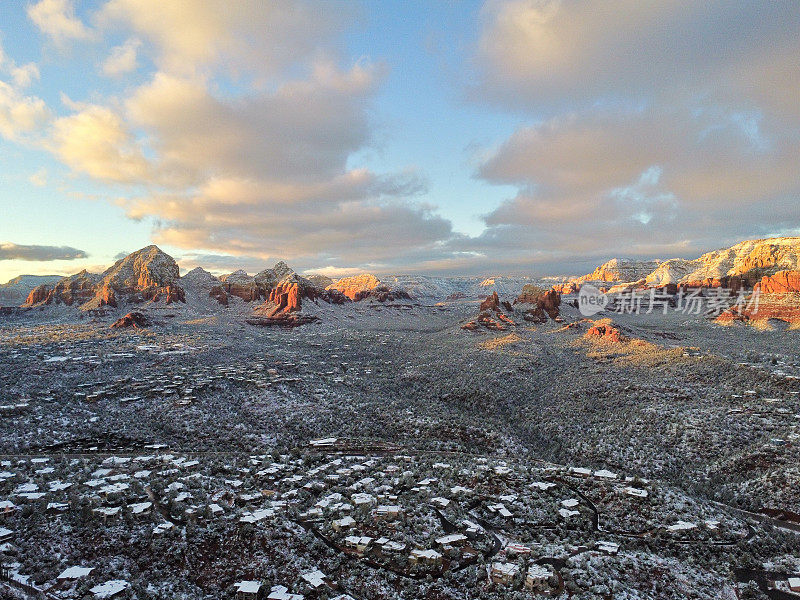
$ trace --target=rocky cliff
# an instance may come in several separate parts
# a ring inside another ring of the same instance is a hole
[[[179,284],[180,274],[178,265],[173,258],[162,251],[156,245],[151,245],[130,254],[113,265],[102,274],[102,279],[93,299],[87,303],[87,307],[104,306],[116,307],[120,303],[139,303],[147,301],[162,302],[169,304],[176,302],[185,302],[185,292]]]
[[[709,252],[694,260],[672,259],[664,262],[645,278],[649,286],[660,286],[670,283],[677,283],[695,287],[740,287],[751,288],[765,276],[769,276],[783,270],[797,270],[800,266],[800,237],[779,237],[744,241],[727,248]]]
[[[661,261],[657,260],[643,261],[626,258],[613,258],[598,267],[591,273],[578,278],[577,281],[582,282],[588,281],[619,282],[630,282],[642,279],[658,267]]]
[[[71,306],[75,305],[80,306],[85,304],[93,298],[102,279],[100,275],[89,273],[85,269],[73,275],[62,278],[54,285],[41,285],[31,291],[26,300],[25,304],[29,306],[53,304]]]
[[[340,292],[350,299],[354,301],[366,296],[374,289],[381,285],[381,281],[375,276],[371,274],[361,274],[359,275],[342,278],[326,287],[327,290],[335,290]]]

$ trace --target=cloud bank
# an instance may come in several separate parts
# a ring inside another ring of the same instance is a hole
[[[9,242],[0,242],[0,260],[46,261],[59,260],[73,260],[87,258],[88,254],[85,251],[66,246],[21,245]]]
[[[240,1],[168,2],[152,0],[109,0],[79,16],[71,0],[39,0],[26,11],[47,44],[66,54],[77,44],[96,53],[96,72],[115,91],[49,105],[34,93],[40,75],[36,64],[18,65],[0,50],[0,136],[50,153],[76,174],[106,187],[129,218],[151,223],[153,241],[186,251],[187,265],[200,256],[226,266],[237,257],[249,265],[284,258],[298,268],[330,272],[414,270],[436,272],[560,270],[588,256],[592,260],[618,255],[689,256],[742,239],[797,230],[800,213],[800,106],[795,97],[800,85],[800,10],[792,0],[735,4],[726,1],[650,3],[628,0],[593,3],[550,0],[488,0],[477,15],[474,48],[461,61],[473,84],[463,92],[468,101],[523,121],[514,133],[482,151],[475,178],[516,189],[502,204],[484,208],[485,231],[473,238],[454,231],[451,222],[425,200],[430,186],[423,164],[375,172],[358,163],[359,152],[376,147],[375,130],[382,125],[374,103],[393,67],[377,57],[347,57],[345,32],[363,25],[357,8],[346,3]]]

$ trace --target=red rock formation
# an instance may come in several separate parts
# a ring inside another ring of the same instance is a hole
[[[163,287],[151,287],[141,290],[140,295],[142,301],[149,301],[158,302],[163,300],[167,304],[171,304],[175,302],[181,302],[185,303],[185,295],[184,291],[180,286],[174,285],[168,285]],[[140,298],[129,298],[129,301],[136,301]]]
[[[783,270],[775,273],[771,276],[764,276],[754,288],[758,290],[763,294],[773,294],[800,293],[800,271]]]
[[[758,275],[752,275],[748,276],[726,276],[718,278],[708,278],[697,280],[691,280],[684,283],[685,287],[694,288],[729,288],[735,292],[752,287],[758,280]]]
[[[139,312],[132,312],[119,319],[111,325],[111,328],[143,328],[149,326],[149,321],[143,313]]]
[[[104,272],[102,281],[93,298],[93,306],[117,306],[120,301],[136,303],[147,301],[163,301],[168,304],[176,302],[185,302],[185,294],[178,282],[180,277],[178,266],[174,259],[160,250],[157,246],[152,245],[131,254],[120,260]]]
[[[580,290],[580,284],[574,281],[569,282],[560,284],[553,285],[552,288],[554,291],[560,294],[577,294]]]
[[[611,322],[596,322],[586,333],[584,337],[588,339],[593,339],[617,343],[628,340],[620,331],[620,330],[612,326]]]
[[[355,276],[343,278],[328,286],[325,290],[336,290],[342,293],[353,301],[358,301],[369,296],[369,292],[381,285],[380,279],[370,274],[363,274]]]
[[[500,305],[500,301],[498,295],[495,290],[492,294],[482,301],[479,308],[480,312],[489,311],[497,311]]]
[[[275,307],[268,316],[273,317],[281,313],[286,313],[297,312],[301,310],[301,291],[298,282],[290,282],[286,281],[278,284],[270,293],[269,301],[273,303]]]
[[[547,323],[548,317],[544,310],[538,306],[533,307],[535,308],[530,309],[523,314],[523,319],[526,321],[535,323],[540,324]]]
[[[107,285],[103,285],[96,295],[97,302],[99,306],[108,306],[115,307],[117,306],[114,289],[109,285],[105,284]]]
[[[726,325],[738,322],[762,326],[768,325],[772,322],[782,322],[795,327],[800,326],[800,296],[794,292],[783,292],[777,291],[765,292],[760,289],[721,313],[714,321],[719,324]],[[780,276],[776,281],[767,281],[767,288],[771,290],[780,290],[794,284],[792,275]]]
[[[524,286],[521,293],[514,301],[513,305],[522,304],[529,304],[534,306],[533,312],[539,312],[535,309],[543,310],[548,316],[554,320],[558,318],[560,313],[559,309],[561,301],[561,295],[553,289],[545,290],[536,286],[528,284]]]
[[[74,304],[82,305],[92,298],[95,293],[99,277],[83,270],[74,275],[62,278],[43,295],[44,286],[40,286],[32,291],[25,304],[64,304],[70,306]]]
[[[219,304],[223,306],[228,306],[229,302],[228,299],[228,295],[220,284],[216,286],[213,286],[209,292],[209,297],[216,299]]]
[[[28,295],[25,302],[25,305],[32,305],[46,302],[52,290],[52,286],[44,284],[34,288]]]

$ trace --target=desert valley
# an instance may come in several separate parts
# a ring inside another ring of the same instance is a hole
[[[176,261],[153,245],[128,255],[99,275],[82,271],[66,278],[20,277],[0,287],[0,388],[2,392],[0,506],[4,590],[19,597],[74,598],[407,598],[793,598],[800,578],[800,369],[796,331],[800,306],[800,237],[748,241],[690,260],[641,261],[613,259],[581,278],[357,276],[337,280],[298,274],[283,262],[253,275],[240,271],[217,277],[198,267],[181,276]],[[599,289],[604,305],[588,317],[581,303],[587,289]]]

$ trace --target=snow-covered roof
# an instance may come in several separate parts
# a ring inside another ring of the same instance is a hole
[[[257,594],[259,591],[262,585],[261,583],[257,581],[248,580],[246,581],[237,582],[235,586],[238,592]]]
[[[519,572],[519,566],[514,563],[495,562],[490,566],[494,572],[498,572],[507,575],[512,576]]]
[[[131,586],[126,580],[111,580],[93,587],[89,590],[96,598],[100,599],[109,598],[125,590]]]
[[[74,566],[66,569],[60,574],[56,578],[60,580],[63,579],[76,579],[88,576],[94,568],[88,567]]]
[[[435,540],[437,544],[446,545],[451,545],[455,543],[464,541],[468,538],[465,535],[457,533],[453,533],[448,535],[440,537]]]
[[[325,584],[324,580],[326,577],[324,573],[318,569],[313,569],[315,570],[301,574],[301,578],[308,582],[313,588],[318,588]]]

